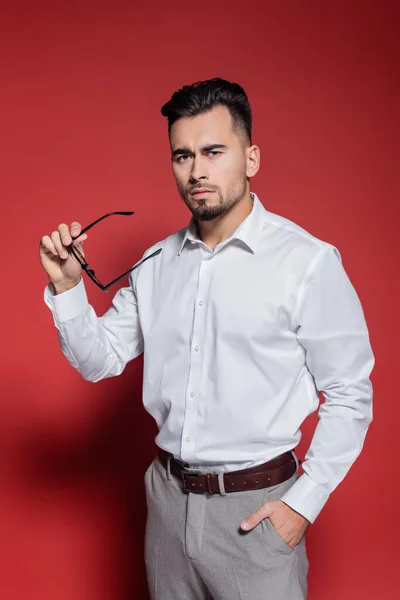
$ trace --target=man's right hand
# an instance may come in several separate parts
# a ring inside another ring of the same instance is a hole
[[[73,222],[70,228],[65,224],[60,224],[57,229],[50,234],[42,237],[39,250],[41,263],[53,286],[56,294],[60,294],[74,287],[79,283],[81,275],[81,267],[73,255],[68,249],[72,242],[71,236],[80,236],[72,243],[83,255],[82,242],[87,239],[87,234],[79,235],[82,228],[78,222]]]

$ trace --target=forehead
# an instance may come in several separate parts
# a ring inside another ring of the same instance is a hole
[[[183,117],[179,119],[172,125],[170,133],[170,141],[172,150],[176,147],[187,146],[191,144],[199,144],[208,143],[212,140],[219,143],[227,143],[237,137],[233,128],[232,118],[228,109],[224,106],[216,106],[212,110],[190,117]]]

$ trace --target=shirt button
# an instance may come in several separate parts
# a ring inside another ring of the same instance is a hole
[[[199,306],[203,306],[203,301],[199,301]]]
[[[196,394],[192,391],[190,394],[191,397],[194,397],[195,395]]]
[[[190,437],[186,437],[186,441],[188,444],[191,440],[191,438]]]
[[[195,351],[198,352],[199,350],[199,346],[195,346]]]

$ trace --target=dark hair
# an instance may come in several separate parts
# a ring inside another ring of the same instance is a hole
[[[174,122],[180,118],[204,113],[219,105],[225,106],[229,109],[233,122],[234,129],[240,134],[244,134],[251,146],[252,118],[251,108],[246,94],[240,85],[220,78],[215,78],[208,80],[196,82],[190,85],[186,85],[174,93],[169,101],[162,106],[161,110],[161,114],[168,118],[168,134]]]

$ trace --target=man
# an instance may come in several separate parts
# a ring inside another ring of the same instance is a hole
[[[69,250],[72,242],[82,250],[81,224],[61,225],[51,235],[42,237],[40,249],[41,262],[51,281],[45,292],[45,301],[52,311],[62,350],[71,364],[90,382],[121,373],[128,361],[144,352],[143,402],[158,424],[158,455],[146,471],[145,482],[148,507],[145,553],[150,594],[153,600],[298,600],[306,598],[308,562],[304,535],[361,451],[372,416],[372,388],[369,376],[375,362],[360,301],[343,267],[339,251],[287,219],[266,210],[255,193],[250,192],[250,180],[260,167],[260,150],[251,140],[251,108],[242,87],[219,78],[183,87],[161,109],[168,119],[172,166],[180,196],[193,214],[188,226],[146,250],[144,258],[160,248],[161,253],[131,272],[129,286],[118,291],[108,312],[98,319],[87,298],[80,267]],[[303,465],[304,474],[298,474],[299,461],[294,451],[301,437],[300,427],[305,418],[319,407],[319,390],[326,398],[319,410],[319,421]]]

